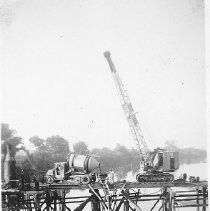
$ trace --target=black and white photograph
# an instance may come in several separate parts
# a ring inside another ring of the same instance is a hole
[[[202,0],[3,0],[0,4],[0,19],[1,33],[0,37],[1,101],[1,194],[0,210],[5,211],[208,211],[208,146],[207,121],[208,107],[206,43],[206,1]]]

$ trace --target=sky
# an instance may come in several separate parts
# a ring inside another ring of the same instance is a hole
[[[28,139],[35,135],[44,138],[55,135],[63,136],[71,145],[79,141],[86,141],[89,148],[102,147],[114,148],[117,143],[129,148],[136,147],[123,112],[108,64],[103,55],[104,51],[109,50],[113,61],[134,107],[146,141],[150,149],[164,146],[165,141],[173,141],[179,147],[192,147],[206,149],[206,98],[205,67],[204,18],[204,6],[202,0],[100,0],[7,0],[2,3],[1,27],[2,31],[1,48],[1,76],[2,120],[16,130],[18,135],[22,137],[25,144],[30,147]]]

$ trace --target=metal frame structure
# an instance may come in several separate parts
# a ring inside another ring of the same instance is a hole
[[[73,187],[66,184],[61,185],[57,184],[47,185],[41,183],[37,190],[34,190],[35,185],[31,183],[31,190],[20,190],[16,189],[2,190],[2,211],[24,210],[28,211],[82,211],[85,207],[87,211],[87,204],[91,202],[91,211],[117,211],[121,210],[128,211],[144,211],[145,202],[147,207],[146,210],[153,211],[157,210],[160,211],[175,211],[179,208],[185,208],[194,207],[198,211],[206,211],[208,206],[208,197],[207,182],[194,183],[171,183],[141,184],[134,182],[119,182],[109,186],[110,188],[109,193],[105,192],[100,184],[95,184],[84,186],[75,186]],[[70,190],[73,194],[75,190],[89,190],[90,195],[82,196],[67,197],[67,194]],[[142,190],[154,190],[150,188],[158,188],[159,190],[152,193],[143,193]],[[72,205],[77,205],[75,209]]]
[[[132,106],[130,99],[118,74],[115,67],[110,55],[110,53],[111,52],[107,51],[103,53],[110,67],[114,82],[116,88],[119,96],[120,98],[121,104],[131,131],[132,133],[132,135],[136,143],[137,148],[139,153],[140,159],[140,168],[143,168],[144,163],[143,160],[146,161],[147,157],[147,154],[149,150],[147,144],[145,140],[139,123],[137,119],[136,114]]]

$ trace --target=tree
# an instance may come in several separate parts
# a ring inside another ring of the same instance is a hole
[[[37,166],[37,169],[41,171],[46,171],[52,168],[53,168],[55,162],[61,162],[66,160],[67,156],[70,152],[69,148],[69,144],[67,140],[66,141],[63,137],[56,135],[58,136],[53,136],[49,137],[45,140],[38,137],[39,136],[32,136],[34,137],[30,138],[30,142],[36,147],[36,149],[33,154],[33,158]]]
[[[37,135],[32,137],[28,140],[36,147],[43,148],[44,146],[45,140],[40,138],[39,138]]]
[[[56,136],[52,136],[46,139],[45,146],[47,151],[51,153],[52,155],[53,160],[57,162],[64,161],[67,157],[70,152],[69,147],[69,142],[62,137],[58,135]]]
[[[52,154],[48,151],[41,149],[36,149],[33,153],[33,158],[36,164],[37,170],[40,171],[45,171],[45,172],[50,169],[53,168],[54,164],[54,160],[52,158]]]
[[[79,142],[77,142],[77,143],[73,145],[73,148],[75,153],[78,154],[84,155],[89,154],[90,150],[89,152],[88,146],[85,142],[81,141]]]
[[[11,147],[11,155],[14,156],[15,156],[17,151],[19,151],[18,145],[21,145],[22,143],[22,138],[17,136],[16,135],[16,131],[12,129],[10,129],[8,124],[2,123],[1,124],[1,153],[5,156],[7,152],[7,145],[9,144]]]
[[[14,130],[9,128],[9,125],[5,123],[1,123],[1,140],[4,141],[9,139],[17,132]]]
[[[100,163],[100,167],[101,165],[102,170],[106,172],[110,170],[110,168],[113,168],[115,170],[117,165],[117,161],[116,157],[113,152],[114,151],[108,148],[104,147],[101,149],[95,148],[91,150],[91,154],[92,154],[98,157],[97,158],[97,159]]]
[[[18,145],[22,144],[22,138],[17,136],[16,135],[16,131],[12,129],[10,129],[8,124],[4,123],[1,123],[1,172],[3,176],[4,174],[4,162],[6,157],[7,151],[7,147],[8,143],[10,146],[11,152],[10,150],[11,156],[15,157],[17,151],[19,151]]]

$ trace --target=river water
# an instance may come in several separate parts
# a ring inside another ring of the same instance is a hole
[[[208,176],[207,175],[207,163],[199,163],[197,164],[184,164],[180,166],[179,170],[178,170],[174,173],[175,179],[178,179],[179,175],[185,173],[187,173],[188,177],[191,176],[200,177],[200,180],[207,180]],[[85,191],[74,190],[67,194],[67,197],[80,196],[87,196],[89,195],[89,191],[85,190]],[[138,205],[141,207],[142,211],[147,211],[151,209],[154,203],[154,202],[144,202]],[[143,193],[146,194],[159,192],[161,190],[156,188],[144,189],[144,188],[140,190],[142,194]],[[126,180],[127,181],[136,181],[135,176],[130,171],[127,175]],[[177,208],[176,211],[195,211],[198,209],[196,208]],[[89,202],[84,209],[84,211],[88,211],[91,210],[91,207]],[[80,204],[71,204],[71,210],[72,210],[78,206]],[[157,211],[159,209],[158,207],[153,211]],[[101,195],[103,195],[102,191],[101,193],[100,191]],[[134,191],[136,191],[135,188]],[[200,210],[202,210],[201,207]],[[207,210],[209,210],[208,207]],[[187,189],[182,189],[185,190]]]

